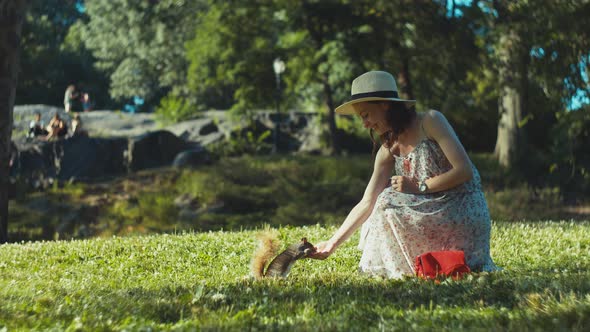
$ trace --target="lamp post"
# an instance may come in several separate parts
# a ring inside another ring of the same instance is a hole
[[[276,90],[275,94],[276,110],[275,124],[273,153],[277,153],[279,149],[279,141],[280,121],[281,123],[280,114],[280,97],[281,93],[280,76],[285,70],[285,62],[280,59],[281,58],[276,58],[273,63],[273,69],[275,74],[276,82]]]

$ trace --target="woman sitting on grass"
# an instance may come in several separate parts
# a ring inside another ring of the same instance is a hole
[[[433,110],[418,114],[414,109],[415,101],[398,98],[396,82],[391,74],[381,71],[371,71],[356,78],[352,84],[352,100],[338,107],[335,111],[340,114],[358,114],[366,127],[380,136],[381,145],[376,155],[373,173],[362,199],[351,211],[337,232],[327,241],[318,244],[312,258],[323,259],[328,257],[362,225],[359,247],[363,252],[360,262],[360,271],[395,279],[414,274],[414,257],[430,251],[455,250],[464,250],[467,265],[474,271],[493,271],[498,269],[490,257],[490,218],[479,175],[449,123],[441,113]]]

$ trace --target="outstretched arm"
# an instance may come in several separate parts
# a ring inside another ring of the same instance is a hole
[[[319,259],[324,259],[328,257],[358,229],[369,217],[379,194],[390,184],[390,175],[394,166],[394,161],[388,149],[383,146],[379,150],[376,157],[373,173],[361,200],[350,212],[343,223],[334,235],[327,241],[320,243],[316,246],[316,252],[308,257]]]

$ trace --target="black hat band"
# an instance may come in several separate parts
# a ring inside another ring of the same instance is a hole
[[[398,92],[396,91],[386,90],[388,91],[379,91],[355,94],[351,96],[351,100],[355,100],[357,99],[370,97],[387,98],[399,98]]]

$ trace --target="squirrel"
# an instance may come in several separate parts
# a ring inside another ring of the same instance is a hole
[[[315,251],[314,245],[309,242],[304,238],[299,242],[289,246],[272,260],[265,271],[265,266],[277,252],[280,246],[279,240],[275,234],[268,232],[264,232],[258,235],[259,245],[254,254],[251,266],[251,271],[256,279],[261,279],[265,277],[278,277],[285,278],[289,273],[291,268],[295,261],[306,257]]]

